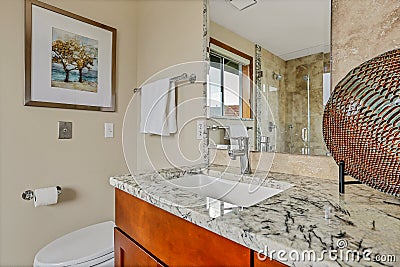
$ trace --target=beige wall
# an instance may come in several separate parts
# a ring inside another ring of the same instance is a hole
[[[121,129],[124,112],[132,93],[130,89],[136,85],[136,58],[137,50],[136,27],[136,17],[137,5],[136,1],[50,0],[46,2],[113,27],[118,29],[117,52],[117,112],[111,113],[30,107],[23,106],[24,76],[24,0],[2,0],[0,12],[1,55],[0,70],[0,197],[0,266],[28,266],[32,264],[35,253],[44,245],[57,237],[75,229],[98,222],[113,219],[113,189],[108,182],[109,176],[128,172],[123,157],[121,141]],[[22,201],[21,194],[24,190],[59,185],[64,189],[59,205],[34,208],[32,201]],[[73,139],[61,141],[57,139],[57,124],[59,120],[73,121]],[[115,126],[115,139],[104,139],[103,126],[104,122],[113,122]]]
[[[210,36],[216,39],[217,40],[229,45],[238,50],[253,57],[253,63],[255,59],[255,44],[252,42],[235,33],[216,23],[212,21],[210,23]]]
[[[156,168],[162,168],[172,166],[192,165],[204,162],[199,147],[200,140],[196,140],[196,119],[203,119],[203,88],[202,81],[205,81],[204,65],[200,63],[188,63],[194,61],[202,61],[203,57],[203,30],[202,1],[138,1],[140,11],[137,15],[138,30],[137,34],[138,56],[138,81],[137,86],[141,85],[149,79],[151,80],[178,75],[184,72],[190,74],[194,72],[197,76],[197,81],[194,85],[188,84],[178,86],[177,92],[178,98],[177,107],[178,133],[170,137],[163,137],[139,134],[137,142],[138,155],[137,162],[137,168],[142,170]],[[135,105],[140,106],[140,96],[135,98]],[[133,108],[129,113],[133,118],[131,112],[135,112]],[[172,67],[178,63],[183,65]]]
[[[350,70],[364,62],[385,52],[396,48],[400,48],[400,4],[399,0],[376,0],[372,1],[358,0],[332,0],[332,85],[335,86]]]
[[[0,142],[0,219],[0,266],[30,265],[36,252],[47,243],[59,236],[78,228],[101,221],[113,219],[113,188],[107,183],[110,176],[128,172],[122,152],[122,125],[125,112],[132,95],[131,89],[139,86],[154,74],[175,64],[202,60],[202,1],[146,1],[46,0],[47,3],[117,28],[117,112],[110,113],[31,107],[23,107],[24,65],[24,0],[3,0],[0,15],[0,33],[8,38],[2,44],[2,54],[0,77],[0,116],[1,121]],[[178,127],[182,128],[180,134],[175,136],[163,145],[175,147],[171,163],[162,154],[162,148],[159,137],[146,136],[148,147],[143,146],[143,136],[137,133],[140,97],[135,97],[127,115],[131,131],[125,140],[129,149],[129,156],[133,161],[129,165],[133,170],[150,168],[151,164],[143,155],[148,151],[157,167],[174,164],[203,162],[200,156],[199,144],[195,134],[196,116],[203,117],[202,65],[181,66],[180,72],[196,73],[200,82],[194,85],[178,88],[178,100],[182,107],[178,112]],[[64,189],[58,205],[34,208],[33,203],[21,200],[21,194],[25,189],[59,185]],[[73,121],[73,140],[57,140],[57,124],[59,120]],[[114,122],[115,138],[106,140],[103,136],[103,122]],[[177,145],[185,158],[179,157]],[[161,76],[169,75],[167,70]]]

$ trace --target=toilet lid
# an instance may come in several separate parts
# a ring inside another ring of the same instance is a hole
[[[35,266],[64,266],[75,265],[94,260],[106,260],[113,257],[114,246],[113,229],[115,225],[113,221],[108,221],[83,228],[65,235],[53,241],[41,249],[35,256]]]

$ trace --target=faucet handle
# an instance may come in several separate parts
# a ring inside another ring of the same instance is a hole
[[[236,155],[234,151],[234,148],[233,150],[231,145],[228,145],[228,154],[231,159],[234,160],[236,159]]]

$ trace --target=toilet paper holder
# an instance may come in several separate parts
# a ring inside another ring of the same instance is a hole
[[[34,191],[32,190],[27,190],[22,193],[22,198],[25,200],[32,200],[34,197]],[[58,195],[62,194],[61,193],[61,189],[62,190],[60,186],[56,186]]]

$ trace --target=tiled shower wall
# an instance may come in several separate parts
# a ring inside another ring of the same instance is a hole
[[[330,72],[329,63],[330,55],[321,53],[286,61],[262,48],[261,66],[263,71],[262,88],[262,97],[268,100],[269,108],[262,107],[263,113],[261,118],[269,118],[261,123],[261,130],[263,134],[269,136],[272,144],[276,146],[274,150],[285,153],[302,154],[302,148],[306,146],[301,137],[301,129],[307,127],[307,82],[303,80],[303,77],[310,73],[310,105],[311,123],[310,140],[311,154],[316,155],[325,155],[327,151],[322,136],[323,92],[323,72]],[[273,78],[273,72],[282,74],[282,79],[278,80]],[[276,128],[271,131],[268,126],[271,122],[275,124]]]
[[[290,152],[296,154],[301,154],[301,148],[305,146],[301,136],[301,129],[307,127],[307,82],[302,78],[309,74],[310,76],[310,117],[311,121],[310,134],[310,154],[315,155],[326,155],[327,151],[323,140],[322,131],[323,99],[323,77],[324,69],[325,59],[329,58],[329,54],[320,53],[291,60],[286,62],[286,77],[285,81],[286,89],[282,94],[282,98],[285,99],[286,106],[282,107],[286,110],[284,120],[282,123],[286,132],[284,143],[286,144],[284,152]],[[289,129],[290,124],[292,127],[292,140],[290,140]]]

